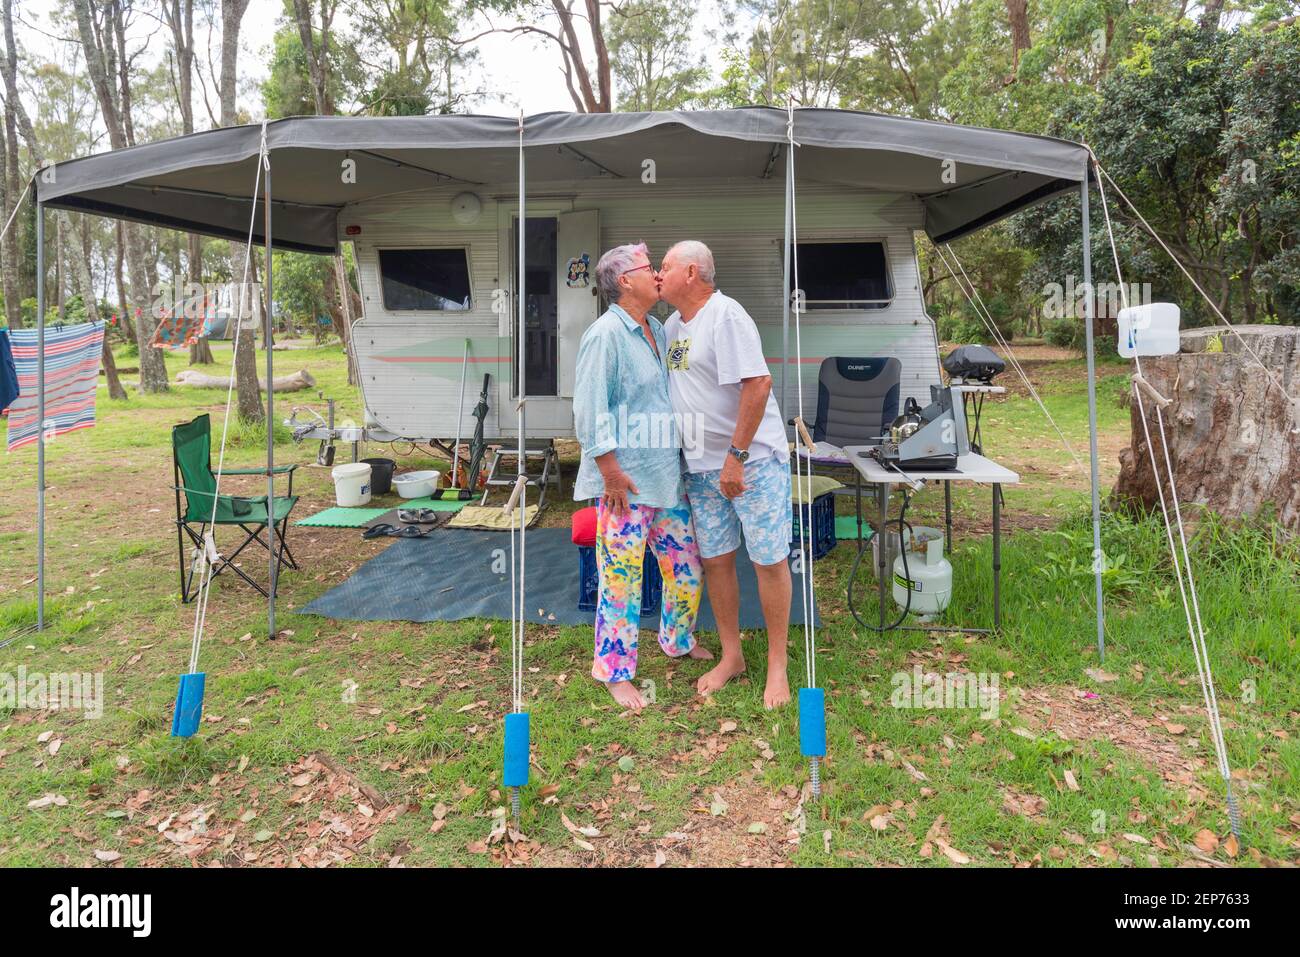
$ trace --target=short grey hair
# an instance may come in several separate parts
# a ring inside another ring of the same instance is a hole
[[[623,293],[618,281],[625,272],[635,267],[638,254],[643,254],[649,259],[648,248],[644,242],[613,247],[602,255],[597,263],[595,273],[597,285],[601,295],[610,303],[617,303]]]
[[[673,255],[684,264],[692,264],[696,266],[701,281],[710,286],[715,286],[715,265],[712,252],[704,243],[692,240],[687,240],[676,243],[669,249],[668,254]]]

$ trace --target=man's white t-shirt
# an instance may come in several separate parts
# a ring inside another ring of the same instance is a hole
[[[666,359],[671,400],[680,425],[687,468],[690,472],[714,471],[723,468],[735,432],[743,379],[770,375],[756,325],[742,305],[718,290],[689,322],[683,321],[679,311],[671,314],[664,326],[669,345]],[[749,446],[751,463],[772,455],[788,462],[789,454],[786,433],[774,395],[769,393],[765,413]]]

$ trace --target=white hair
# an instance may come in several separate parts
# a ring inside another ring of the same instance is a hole
[[[596,265],[595,276],[598,289],[607,302],[614,303],[618,302],[622,294],[622,288],[618,281],[623,274],[636,266],[636,259],[639,254],[649,255],[647,245],[644,242],[617,246],[610,249],[601,256]]]
[[[704,243],[692,240],[685,240],[675,244],[669,249],[668,254],[674,256],[684,264],[692,264],[696,266],[698,274],[702,282],[709,286],[715,286],[715,266],[712,252]]]

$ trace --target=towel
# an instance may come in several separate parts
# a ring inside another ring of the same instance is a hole
[[[103,322],[46,328],[45,333],[45,432],[47,441],[55,436],[94,425],[97,380],[103,342]],[[8,420],[7,449],[12,451],[37,441],[42,429],[38,420],[37,385],[37,329],[9,330],[17,378],[22,394],[11,403]]]

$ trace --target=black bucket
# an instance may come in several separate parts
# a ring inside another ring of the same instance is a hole
[[[362,463],[371,465],[371,491],[373,495],[385,495],[390,493],[392,489],[392,481],[396,464],[395,460],[387,458],[368,458],[360,460]]]

